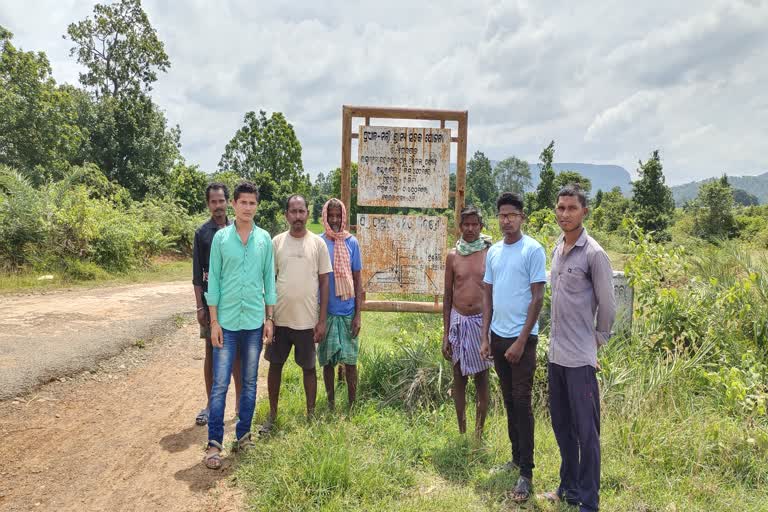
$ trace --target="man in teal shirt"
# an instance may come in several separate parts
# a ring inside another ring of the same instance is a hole
[[[242,182],[235,188],[232,203],[235,213],[235,223],[217,232],[212,241],[206,299],[210,309],[213,356],[213,382],[210,399],[208,448],[204,460],[206,466],[212,469],[220,469],[224,426],[224,413],[227,389],[235,355],[240,351],[242,388],[240,399],[239,419],[236,427],[237,449],[246,449],[252,446],[250,431],[255,406],[258,365],[263,343],[273,339],[273,310],[276,299],[274,260],[272,241],[268,233],[254,224],[253,219],[258,203],[259,195],[257,187],[249,182]]]

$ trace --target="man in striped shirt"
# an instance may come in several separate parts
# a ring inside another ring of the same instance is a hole
[[[469,374],[473,376],[477,394],[477,400],[475,424],[475,437],[481,438],[489,403],[489,390],[488,371],[492,363],[480,355],[480,335],[482,320],[483,279],[487,249],[491,244],[490,237],[481,233],[483,226],[482,217],[477,209],[471,206],[463,209],[460,215],[460,228],[462,235],[456,244],[456,248],[450,251],[446,258],[443,312],[444,328],[442,351],[445,358],[452,362],[454,378],[452,392],[455,404],[459,430],[462,435],[466,432],[466,386]]]

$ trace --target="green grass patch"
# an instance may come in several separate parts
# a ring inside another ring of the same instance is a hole
[[[360,401],[352,413],[345,413],[346,389],[337,383],[337,412],[328,412],[323,385],[320,378],[316,419],[305,420],[305,404],[300,372],[294,364],[286,365],[277,428],[271,437],[257,442],[257,448],[240,460],[235,479],[246,489],[249,506],[254,510],[321,511],[352,511],[385,510],[427,512],[453,510],[501,511],[512,510],[562,511],[567,509],[536,500],[519,507],[505,499],[518,475],[493,470],[511,458],[504,411],[497,396],[487,422],[485,440],[480,444],[458,433],[453,405],[444,384],[433,380],[414,391],[419,407],[408,407],[405,399],[389,401],[386,397],[417,381],[418,369],[438,367],[440,316],[385,313],[364,313],[359,368],[361,376]],[[764,511],[768,498],[768,422],[724,413],[709,394],[692,380],[693,370],[681,365],[652,380],[639,373],[624,381],[617,377],[621,367],[645,367],[649,364],[631,352],[635,348],[617,343],[603,356],[612,381],[603,385],[602,445],[603,449],[601,509],[608,511]],[[558,484],[559,454],[544,404],[536,406],[536,492],[554,489]],[[265,420],[269,404],[261,400],[254,423]],[[473,398],[469,398],[468,426],[473,427]]]
[[[22,273],[0,274],[0,294],[42,290],[54,290],[63,288],[78,287],[111,286],[125,284],[187,280],[191,282],[192,268],[192,260],[186,259],[167,259],[153,263],[151,266],[117,273],[111,273],[93,265],[92,272],[85,274],[70,274],[39,272],[41,273]]]
[[[315,222],[309,222],[311,223],[307,223],[307,229],[312,232],[319,235],[323,233],[324,232],[324,228],[321,222],[313,223]]]

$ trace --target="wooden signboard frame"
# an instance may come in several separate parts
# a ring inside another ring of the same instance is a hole
[[[352,140],[359,138],[358,134],[352,132],[352,118],[363,118],[365,126],[371,126],[371,119],[399,119],[433,121],[440,121],[440,128],[446,128],[446,122],[458,122],[457,134],[451,137],[451,142],[457,145],[456,191],[450,195],[455,198],[455,210],[454,217],[457,234],[460,217],[460,213],[465,204],[466,167],[467,157],[467,133],[468,111],[377,107],[343,105],[342,113],[341,190],[341,199],[347,208],[347,212],[351,212],[352,189],[351,184],[351,156]],[[442,305],[439,300],[440,296],[436,295],[434,302],[392,301],[365,301],[361,309],[368,311],[411,312],[419,312],[438,313],[442,312]]]

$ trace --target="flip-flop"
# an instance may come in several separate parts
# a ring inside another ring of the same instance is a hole
[[[510,472],[514,472],[519,471],[520,467],[511,460],[499,466],[494,467],[491,469],[491,473]]]
[[[520,503],[527,501],[531,497],[532,491],[532,484],[531,480],[525,477],[520,476],[515,486],[510,495],[510,499],[515,502]]]
[[[267,436],[271,433],[274,426],[274,421],[270,419],[269,418],[266,422],[259,427],[258,432],[259,436]]]
[[[216,441],[210,440],[206,449],[206,453],[203,459],[205,466],[210,469],[217,470],[221,469],[222,465],[222,460],[221,456],[223,449],[222,445]],[[208,453],[207,450],[211,447],[218,448],[219,452]]]
[[[206,408],[201,410],[198,414],[195,419],[195,423],[200,426],[206,425],[208,423],[209,415],[209,409]]]
[[[556,491],[550,491],[537,495],[537,498],[545,500],[551,503],[565,503],[571,506],[577,506],[578,502],[573,501],[563,497]]]

